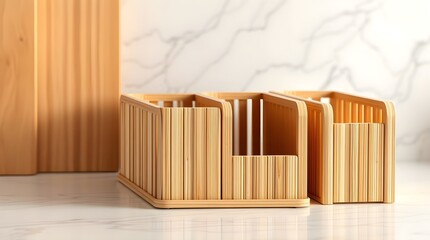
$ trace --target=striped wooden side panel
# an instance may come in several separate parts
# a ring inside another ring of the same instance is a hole
[[[334,202],[383,202],[383,174],[384,130],[384,125],[379,123],[336,123],[333,128],[334,134]]]
[[[156,190],[156,179],[155,168],[157,159],[157,155],[155,145],[158,127],[156,127],[156,123],[158,120],[158,116],[151,112],[145,110],[136,105],[123,102],[121,102],[120,121],[121,125],[120,144],[120,168],[119,173],[141,188],[143,189],[156,198],[157,193]]]
[[[298,199],[298,160],[297,156],[291,155],[275,155],[273,156],[233,156],[233,198],[238,200],[245,199]]]
[[[166,200],[189,200],[200,199],[217,200],[221,199],[221,116],[219,108],[161,108],[161,126],[159,126],[159,116],[141,106],[122,100],[120,113],[121,127],[121,134],[120,138],[121,148],[120,174],[155,198]],[[162,137],[162,146],[158,145],[158,137]],[[157,151],[162,147],[161,156]]]

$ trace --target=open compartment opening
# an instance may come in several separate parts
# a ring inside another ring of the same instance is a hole
[[[327,92],[323,91],[319,92],[305,91],[286,91],[285,94],[292,95],[311,100],[330,104],[333,110],[333,119],[334,123],[383,123],[383,113],[384,107],[380,105],[371,103],[372,101],[366,98],[364,98],[336,92]]]
[[[234,156],[282,155],[297,155],[297,141],[298,127],[297,107],[292,103],[268,94],[256,93],[211,93],[212,96],[222,99],[230,103],[233,115],[233,145],[232,147]]]
[[[213,97],[224,100],[230,104],[232,111],[232,154],[231,167],[232,171],[231,182],[233,186],[231,195],[233,199],[295,199],[306,198],[306,156],[304,147],[306,139],[306,120],[305,111],[306,107],[295,100],[264,93],[238,93],[208,93]],[[228,192],[223,196],[230,196]]]

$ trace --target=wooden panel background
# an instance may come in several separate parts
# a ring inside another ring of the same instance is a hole
[[[38,57],[38,147],[39,172],[71,171],[116,171],[118,166],[118,114],[120,86],[119,88],[119,0],[38,0],[38,41],[37,45]]]
[[[36,115],[35,70],[35,50],[34,45],[35,39],[34,16],[34,0],[0,0],[0,174],[31,174],[36,173],[37,169],[36,154]]]

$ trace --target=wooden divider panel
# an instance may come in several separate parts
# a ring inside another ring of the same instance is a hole
[[[307,197],[307,147],[307,126],[308,122],[306,105],[301,101],[296,100],[292,98],[274,95],[275,94],[263,94],[263,111],[264,116],[263,120],[264,126],[263,133],[264,135],[263,154],[267,155],[276,154],[295,154],[298,158],[297,167],[298,171],[297,178],[298,185],[297,192],[297,198],[302,199]],[[282,117],[276,121],[273,119],[265,116],[272,114],[265,111],[265,106],[269,106],[269,109],[273,109],[274,104],[276,106],[275,109],[279,109]],[[281,141],[283,139],[285,146],[277,145],[276,141]],[[287,152],[276,153],[274,152],[282,151],[282,149]],[[283,130],[284,135],[277,135]],[[269,132],[273,132],[272,136],[265,133]],[[275,125],[269,125],[271,121]],[[275,126],[280,126],[277,128],[273,128]],[[279,132],[275,132],[278,128]]]
[[[297,188],[297,198],[307,198],[307,158],[306,146],[307,136],[307,127],[306,106],[301,102],[293,99],[265,93],[208,93],[207,95],[224,100],[230,104],[233,110],[233,115],[232,122],[237,122],[238,129],[232,129],[233,135],[239,134],[233,137],[234,142],[231,147],[238,146],[233,155],[254,155],[258,154],[265,155],[296,155],[298,158],[298,174],[294,175],[299,185]],[[258,198],[259,194],[266,195],[265,191],[261,194],[262,188],[259,193],[255,188],[259,178],[249,179],[250,173],[259,177],[256,165],[263,163],[252,161],[252,163],[247,163],[233,162],[233,167],[238,164],[244,164],[244,183],[243,187],[246,189],[254,188],[254,191],[244,191],[242,196],[236,190],[235,194],[239,194],[244,199]],[[242,183],[236,183],[232,182],[234,187],[242,186]],[[269,160],[268,166],[276,165]],[[271,196],[275,193],[270,191],[266,193]],[[232,163],[227,163],[230,168]],[[267,184],[273,184],[271,181]],[[259,118],[263,119],[262,123]]]
[[[229,103],[211,96],[196,95],[196,100],[195,105],[202,107],[216,107],[221,110],[220,114],[221,124],[219,128],[221,135],[221,139],[222,143],[219,147],[221,152],[221,162],[222,169],[219,169],[218,173],[221,177],[222,186],[218,186],[220,191],[222,191],[222,199],[233,199],[233,192],[232,171],[233,167],[231,159],[232,153],[233,128],[232,121],[232,108]],[[212,172],[211,174],[216,174],[216,172]],[[211,129],[214,131],[216,129]]]

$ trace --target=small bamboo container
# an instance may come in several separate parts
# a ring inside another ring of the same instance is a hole
[[[308,126],[308,192],[310,197],[323,204],[362,202],[376,202],[393,203],[395,195],[395,110],[392,102],[376,100],[335,92],[303,91],[287,91],[276,94],[300,100],[307,104]]]

